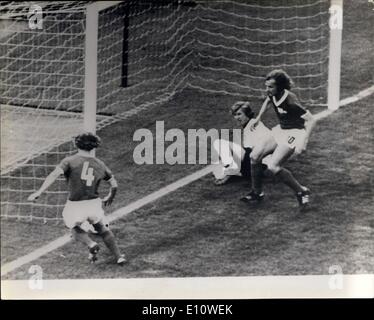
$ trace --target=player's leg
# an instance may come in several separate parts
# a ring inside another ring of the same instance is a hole
[[[294,177],[290,171],[284,168],[283,169],[283,164],[294,155],[296,150],[301,143],[302,145],[305,138],[305,130],[299,129],[294,129],[284,130],[278,125],[271,130],[278,144],[276,149],[273,154],[268,166],[269,170],[275,175],[277,176],[296,193],[303,192],[306,188],[301,185]]]
[[[65,224],[71,231],[72,236],[74,240],[84,243],[88,247],[89,251],[89,258],[92,262],[96,260],[96,255],[99,250],[98,244],[90,238],[87,232],[79,226],[86,220],[86,201],[67,201],[67,202],[62,213],[63,219]]]
[[[93,262],[97,260],[96,256],[99,250],[99,245],[89,237],[88,233],[78,226],[74,226],[71,230],[72,235],[75,240],[85,244],[89,249],[89,259]]]
[[[262,186],[263,175],[265,167],[263,163],[262,164],[262,159],[273,152],[277,145],[275,141],[271,136],[269,138],[256,145],[253,149],[250,155],[251,175],[251,189],[250,193],[240,199],[245,202],[258,202],[262,200],[264,196]]]
[[[233,174],[234,173],[236,175],[240,175],[241,171],[241,166],[245,156],[245,152],[244,148],[240,145],[234,142],[230,142],[230,149],[232,153],[233,161],[232,167],[234,170]]]
[[[293,190],[295,191],[295,193],[303,191],[303,187],[294,177],[290,171],[281,166],[292,156],[294,152],[294,148],[291,148],[283,144],[279,144],[272,154],[272,158],[268,165],[268,169],[276,176],[280,178],[282,182],[283,182]]]
[[[117,245],[115,237],[113,233],[105,223],[101,220],[93,224],[93,227],[97,232],[99,236],[101,236],[105,244],[115,257],[118,264],[122,264],[122,263],[126,262],[124,255],[120,252],[118,245]]]
[[[262,162],[263,158],[272,153],[276,147],[276,143],[272,140],[268,140],[265,144],[257,146],[254,148],[250,156],[251,160],[251,168],[252,186],[252,190],[259,194],[262,192],[262,180],[263,176],[264,166]]]
[[[217,165],[217,167],[213,172],[215,179],[214,183],[217,185],[221,185],[226,183],[234,176],[241,176],[241,166],[242,160],[244,156],[244,151],[241,146],[229,141],[219,139],[214,141],[213,146],[214,149],[222,163],[222,164]]]
[[[268,165],[268,169],[277,177],[284,183],[292,189],[295,193],[298,201],[301,208],[305,207],[309,202],[309,196],[310,192],[309,189],[301,185],[290,171],[283,167],[283,164],[292,156],[294,152],[294,148],[291,148],[284,144],[279,144],[273,154],[271,160]]]
[[[213,142],[213,147],[215,151],[222,163],[224,167],[229,167],[232,172],[240,172],[241,161],[244,155],[243,151],[241,146],[235,143],[221,139],[218,139]]]
[[[250,155],[252,151],[252,148],[243,148],[244,150],[244,155],[241,161],[241,167],[240,171],[242,176],[247,179],[251,179],[251,164]]]
[[[80,226],[76,226],[71,229],[72,236],[74,239],[75,240],[80,242],[83,243],[89,247],[89,248],[94,246],[96,243],[96,242],[92,240],[89,236],[87,232],[80,228]]]

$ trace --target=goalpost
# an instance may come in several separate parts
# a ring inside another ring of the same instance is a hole
[[[340,94],[341,53],[342,41],[343,15],[343,0],[331,0],[330,13],[330,19],[329,24],[330,30],[329,53],[328,86],[328,100],[327,104],[329,110],[335,111],[339,108]]]
[[[67,1],[33,2],[34,8],[27,2],[2,2],[0,13],[0,44],[1,164],[1,217],[47,222],[61,220],[61,211],[67,195],[63,177],[36,203],[27,203],[27,196],[39,187],[44,178],[61,159],[75,151],[70,138],[82,131],[96,131],[110,124],[171,100],[178,93],[186,90],[208,96],[228,95],[233,100],[251,100],[256,106],[263,97],[263,80],[266,73],[275,68],[284,68],[295,81],[295,91],[306,106],[326,105],[334,111],[339,107],[340,68],[342,15],[342,0],[274,0],[222,1],[131,0],[125,1]]]
[[[1,105],[1,183],[1,217],[41,221],[61,221],[60,213],[67,195],[64,179],[58,179],[57,183],[48,191],[45,198],[40,203],[27,203],[27,195],[38,186],[49,172],[65,157],[75,152],[71,137],[83,131],[96,132],[97,120],[104,126],[112,121],[108,115],[97,113],[97,91],[103,90],[101,105],[110,106],[104,95],[110,95],[110,90],[98,86],[98,52],[106,50],[103,45],[98,45],[99,17],[101,29],[110,29],[112,24],[118,28],[123,18],[115,7],[123,1],[91,1],[52,1],[50,2],[8,2],[1,5],[0,17],[1,35],[0,39],[1,73],[0,101]],[[114,67],[102,61],[107,72],[114,71]],[[104,10],[111,9],[116,12],[107,15]],[[118,35],[113,44],[120,43]],[[107,42],[103,36],[101,42]]]
[[[95,133],[96,131],[97,94],[97,68],[98,40],[99,18],[99,12],[114,6],[122,2],[123,1],[100,1],[87,5],[86,12],[86,26],[85,49],[85,70],[84,107],[84,123],[83,125],[84,131]],[[124,19],[128,19],[125,15]]]

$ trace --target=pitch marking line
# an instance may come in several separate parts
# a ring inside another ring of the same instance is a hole
[[[166,186],[152,193],[147,196],[132,203],[118,210],[107,216],[109,223],[119,219],[140,208],[194,181],[195,181],[212,172],[214,165],[209,165],[197,171]],[[10,272],[37,259],[42,256],[67,244],[71,239],[70,234],[62,236],[44,246],[37,249],[28,254],[8,263],[4,264],[1,268],[1,276],[5,275]]]
[[[149,195],[126,206],[108,215],[109,223],[123,217],[136,210],[170,193],[188,184],[201,178],[211,172],[212,172],[214,165],[210,165],[173,183],[154,192]],[[31,262],[48,253],[66,244],[71,240],[70,235],[65,235],[51,242],[44,246],[39,248],[28,254],[6,264],[1,267],[1,276],[5,275],[10,272],[26,264]],[[340,101],[340,106],[344,106],[357,101],[374,93],[374,85],[368,88],[351,97],[346,98]],[[333,110],[325,110],[315,115],[317,120],[317,121],[324,118],[333,113]]]
[[[360,100],[364,98],[369,96],[374,93],[374,85],[362,91],[361,91],[355,95],[354,96],[343,99],[340,101],[339,106],[344,106]]]
[[[361,91],[355,95],[341,100],[338,107],[342,107],[347,105],[358,101],[364,98],[369,96],[374,93],[374,85],[362,91]],[[327,117],[336,111],[331,110],[329,109],[325,109],[327,110],[322,111],[317,114],[314,115],[317,121]]]

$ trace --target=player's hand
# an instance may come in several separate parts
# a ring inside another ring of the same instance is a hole
[[[35,201],[40,197],[41,193],[39,192],[35,192],[29,196],[27,200],[32,202]]]
[[[112,203],[115,197],[117,189],[116,188],[112,188],[110,192],[107,197],[104,198],[103,201],[104,206],[110,206]]]
[[[251,119],[249,122],[249,129],[252,131],[255,129],[259,122],[259,121],[256,117],[255,119]]]
[[[296,146],[294,153],[296,154],[294,155],[299,155],[304,151],[306,150],[306,145],[303,146],[297,147]]]
[[[305,121],[310,122],[315,122],[316,120],[312,113],[308,110],[307,109],[306,113],[301,116],[301,119],[302,117]]]
[[[104,198],[103,201],[104,206],[110,206],[112,203],[114,198],[110,196],[108,196]]]
[[[309,140],[309,138],[307,138],[303,141],[305,142],[301,145],[296,147],[295,150],[295,154],[298,155],[299,155],[305,151],[306,151],[308,142]]]

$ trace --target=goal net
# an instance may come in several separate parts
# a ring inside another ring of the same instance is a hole
[[[287,71],[295,82],[294,90],[305,105],[325,104],[327,93],[329,38],[329,2],[325,0],[188,1],[166,0],[160,1],[133,0],[108,2],[82,1],[32,2],[0,1],[0,55],[1,153],[1,217],[41,221],[60,221],[62,208],[67,196],[65,181],[61,177],[37,203],[26,202],[28,195],[39,187],[47,174],[65,157],[73,152],[72,137],[83,130],[87,109],[87,97],[94,96],[96,105],[92,106],[97,130],[110,124],[166,102],[177,93],[187,88],[201,92],[228,95],[234,99],[257,100],[263,98],[264,76],[274,68],[281,68]],[[95,5],[98,16],[97,61],[95,66],[90,65],[87,58],[86,42],[93,30],[87,27],[88,9]],[[98,78],[95,87],[87,87],[87,72],[93,67]]]

